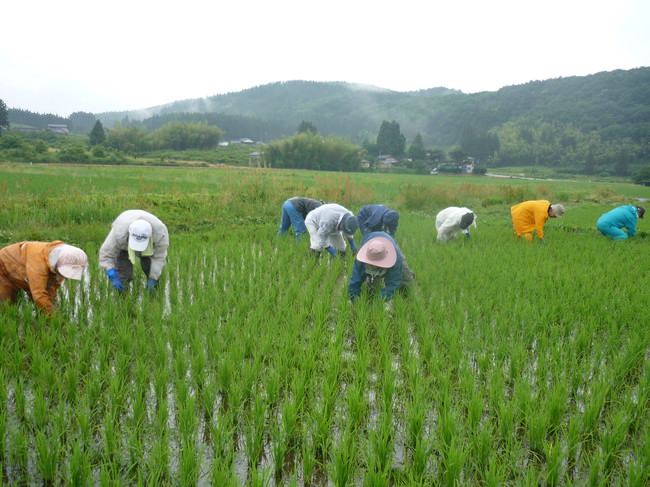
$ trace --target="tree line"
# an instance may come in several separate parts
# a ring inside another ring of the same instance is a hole
[[[222,131],[222,137],[238,138],[243,137],[269,142],[291,138],[300,119],[310,120],[325,138],[341,138],[361,147],[368,158],[388,153],[401,159],[402,164],[423,169],[444,154],[448,160],[461,153],[488,167],[517,166],[546,166],[568,174],[584,174],[630,176],[650,163],[650,67],[599,74],[533,82],[489,92],[469,95],[446,89],[401,93],[384,90],[366,90],[343,83],[295,82],[275,83],[225,95],[173,103],[161,108],[161,112],[142,120],[131,118],[136,112],[91,115],[79,111],[69,118],[73,132],[81,127],[87,134],[96,120],[114,120],[115,138],[131,141],[112,146],[133,151],[158,148],[151,133],[170,123],[205,123]],[[19,115],[23,121],[34,117],[28,113],[8,109],[10,123]],[[382,147],[384,137],[378,136],[377,127],[399,147]]]

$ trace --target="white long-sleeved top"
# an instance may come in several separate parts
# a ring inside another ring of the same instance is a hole
[[[305,220],[308,229],[310,228],[310,224],[317,228],[317,232],[316,239],[321,249],[328,247],[328,236],[341,233],[338,227],[345,214],[353,214],[348,210],[339,204],[333,203],[327,203],[309,212]]]
[[[438,240],[444,242],[455,238],[459,232],[466,234],[470,233],[470,226],[463,230],[460,227],[461,219],[465,214],[474,212],[468,208],[464,207],[448,207],[437,214],[435,223]],[[476,228],[476,215],[474,214],[474,218],[472,225]]]
[[[151,258],[150,278],[159,280],[166,258],[169,245],[169,236],[167,227],[159,218],[150,213],[143,210],[134,209],[123,211],[114,221],[110,232],[101,246],[99,253],[99,264],[104,271],[115,268],[118,255],[121,251],[128,250],[129,227],[132,222],[140,219],[145,220],[151,224],[152,228],[152,232],[153,254]]]

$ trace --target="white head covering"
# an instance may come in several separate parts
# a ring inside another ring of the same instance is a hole
[[[559,218],[565,213],[565,207],[561,204],[552,204],[550,207],[552,215]]]
[[[57,272],[66,278],[78,280],[82,277],[84,269],[88,266],[88,258],[86,254],[82,249],[67,244],[63,244],[54,248],[51,252],[55,253],[56,263],[54,267]]]

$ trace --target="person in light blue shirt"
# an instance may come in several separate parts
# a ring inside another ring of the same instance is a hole
[[[598,220],[596,225],[599,231],[604,235],[615,240],[622,240],[635,235],[638,218],[643,218],[645,210],[642,206],[624,205],[616,208],[602,215]]]

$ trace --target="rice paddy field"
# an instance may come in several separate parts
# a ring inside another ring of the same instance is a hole
[[[612,243],[596,231],[595,222],[599,215],[620,204],[636,204],[650,197],[650,188],[619,183],[533,181],[464,177],[318,173],[263,170],[39,166],[0,163],[0,247],[23,240],[62,240],[85,249],[91,262],[83,281],[66,281],[59,294],[59,313],[50,320],[43,319],[27,299],[0,308],[0,464],[2,485],[397,486],[609,485],[644,486],[650,484],[650,374],[649,221],[640,219],[636,238]],[[363,296],[352,305],[346,294],[354,257],[314,259],[307,238],[277,237],[282,202],[295,194],[337,202],[356,213],[364,204],[383,203],[401,212],[397,240],[417,278],[408,295],[397,295],[388,309],[377,297]],[[144,290],[145,277],[137,272],[129,294],[116,295],[98,264],[98,250],[114,219],[123,209],[142,208],[160,217],[169,227],[171,240],[167,264],[155,295]],[[547,222],[545,243],[526,244],[513,237],[509,206],[527,199],[546,199],[566,205],[565,217]],[[479,217],[471,238],[445,244],[435,242],[435,213],[451,205],[471,207]]]

